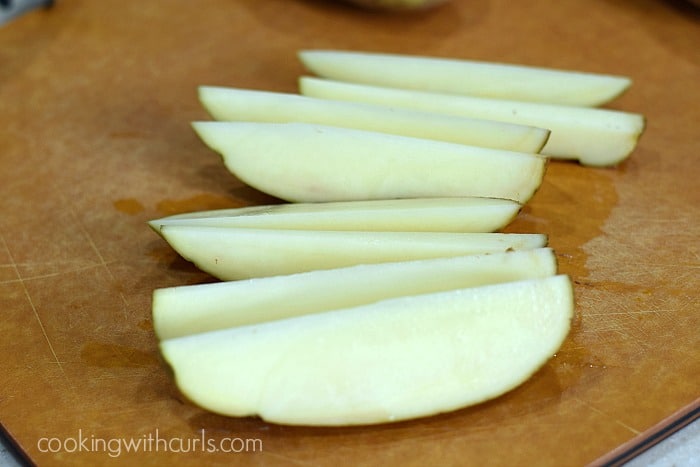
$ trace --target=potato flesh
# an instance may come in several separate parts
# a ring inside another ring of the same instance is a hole
[[[624,92],[631,84],[630,79],[625,77],[524,66],[432,57],[328,50],[306,50],[299,52],[299,58],[306,68],[321,77],[335,80],[388,87],[484,97],[577,106],[596,106],[606,103]]]
[[[441,113],[448,115],[487,119],[534,126],[552,130],[541,154],[561,159],[577,159],[585,165],[598,166],[609,166],[617,164],[626,158],[636,146],[637,142],[645,127],[645,120],[640,114],[604,109],[597,109],[462,96],[454,96],[436,93],[387,88],[304,77],[300,80],[300,93],[313,97],[375,104],[421,111]]]
[[[196,403],[211,411],[234,416],[257,415],[276,423],[315,425],[371,424],[408,419],[461,408],[496,397],[525,381],[556,351],[568,332],[573,309],[571,284],[566,276],[556,276],[556,263],[543,235],[505,234],[449,236],[450,231],[490,232],[501,227],[474,227],[474,220],[446,229],[414,210],[394,212],[395,207],[358,211],[356,205],[366,200],[398,203],[390,198],[471,196],[509,198],[510,212],[499,205],[501,215],[512,215],[538,188],[544,171],[544,157],[522,158],[540,149],[549,132],[529,123],[496,124],[476,116],[466,118],[440,115],[438,110],[398,111],[382,103],[366,105],[288,95],[281,102],[279,93],[223,94],[223,88],[201,87],[202,101],[216,119],[245,121],[226,133],[208,123],[194,123],[196,131],[211,148],[222,153],[227,167],[244,182],[282,199],[299,202],[348,200],[344,209],[333,212],[302,205],[281,214],[272,206],[174,216],[150,223],[185,257],[223,280],[277,275],[263,279],[156,290],[154,294],[154,323],[164,357],[174,367],[180,389]],[[250,122],[315,122],[319,125],[273,125]],[[611,158],[595,159],[580,159],[593,165],[609,165]],[[427,225],[434,235],[405,232]],[[445,140],[448,145],[428,145],[419,138]],[[459,121],[471,134],[460,134],[453,126]],[[381,234],[358,229],[361,220]],[[506,251],[523,248],[535,250],[474,255],[481,252]],[[484,153],[474,146],[507,149]],[[449,216],[444,212],[430,211],[438,221]],[[619,131],[618,120],[604,130]],[[377,135],[382,132],[399,135],[399,139]],[[434,178],[435,167],[448,167]],[[333,126],[372,131],[346,131]],[[341,269],[326,269],[377,261]],[[405,261],[414,257],[439,259]]]
[[[221,121],[241,121],[279,123],[299,122],[320,124],[432,139],[462,144],[523,152],[538,153],[544,145],[550,133],[544,129],[508,123],[391,108],[376,105],[314,98],[293,94],[208,86],[203,86],[199,88],[200,101],[214,119]]]
[[[547,160],[538,155],[492,149],[367,131],[299,123],[197,122],[192,125],[204,142],[212,149],[222,154],[227,168],[241,180],[259,190],[285,200],[296,202],[317,202],[430,197],[485,197],[509,199],[522,203],[528,201],[542,182]]]
[[[252,324],[365,304],[393,297],[412,295],[550,276],[556,274],[556,260],[550,248],[541,248],[532,250],[435,259],[374,264],[241,281],[164,288],[155,290],[153,298],[153,322],[158,339],[166,339],[231,327]]]
[[[164,239],[182,256],[204,271],[222,280],[232,280],[298,273],[319,269],[329,269],[355,265],[417,259],[423,259],[539,248],[546,246],[547,236],[542,234],[405,232],[320,231],[204,227],[178,225],[162,225],[159,230]]]
[[[505,226],[517,215],[521,206],[516,201],[490,198],[422,198],[416,199],[374,200],[368,201],[316,203],[291,203],[197,212],[171,216],[148,222],[157,231],[159,225],[194,225],[218,227],[236,227],[278,229],[319,230],[409,231],[462,232],[493,232]]]
[[[259,415],[265,420],[276,423],[312,425],[347,425],[392,422],[454,410],[499,396],[524,382],[555,353],[568,333],[573,311],[571,284],[565,275],[523,281],[385,300],[374,304],[165,340],[160,343],[162,354],[174,370],[178,386],[192,401],[210,411],[231,416]]]

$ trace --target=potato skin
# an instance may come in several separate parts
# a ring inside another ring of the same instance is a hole
[[[365,8],[384,10],[417,10],[430,8],[446,2],[448,0],[344,0],[348,3]]]

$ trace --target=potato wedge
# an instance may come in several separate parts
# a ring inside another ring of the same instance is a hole
[[[632,84],[628,77],[560,70],[548,68],[423,56],[332,50],[303,50],[297,55],[306,68],[320,77],[341,81],[388,87],[474,96],[576,106],[597,106],[610,101],[621,94]]]
[[[407,232],[319,231],[206,227],[187,225],[161,225],[158,230],[163,237],[180,255],[211,275],[223,280],[230,280],[279,275],[356,265],[416,259],[423,259],[546,247],[547,237],[542,234]]]
[[[568,276],[558,276],[384,300],[372,304],[164,340],[160,344],[161,353],[173,369],[178,387],[194,403],[212,412],[229,416],[259,416],[267,421],[280,424],[330,426],[370,424],[400,421],[454,410],[495,398],[523,383],[556,353],[569,331],[573,313],[573,292]]]
[[[159,225],[193,225],[219,227],[236,227],[278,229],[321,230],[402,231],[465,232],[494,232],[506,226],[519,212],[521,205],[511,200],[488,198],[419,198],[319,203],[289,203],[195,212],[175,215],[150,221],[150,226],[157,231]]]
[[[158,339],[167,339],[232,327],[259,323],[366,304],[389,298],[550,276],[555,275],[557,270],[556,258],[550,247],[528,250],[433,259],[372,264],[247,280],[162,288],[154,291],[152,308],[154,329]]]
[[[300,80],[300,89],[302,94],[315,97],[369,103],[449,115],[496,120],[513,123],[537,126],[551,130],[550,136],[541,153],[556,159],[574,159],[591,166],[613,166],[626,159],[634,149],[645,127],[645,118],[639,114],[613,110],[578,107],[450,95],[401,89],[395,89],[325,80],[303,76]]]
[[[534,127],[495,121],[451,116],[436,113],[422,112],[370,104],[322,99],[286,93],[206,86],[201,86],[198,93],[200,101],[213,118],[220,121],[239,121],[281,123],[297,122],[312,123],[388,133],[512,151],[538,153],[543,147],[549,136],[549,130]]]
[[[530,199],[540,185],[546,168],[546,158],[541,156],[375,132],[300,123],[195,122],[193,127],[206,145],[223,156],[226,167],[241,180],[259,190],[285,200],[296,202],[318,202],[431,197],[485,197],[510,199],[522,204]]]

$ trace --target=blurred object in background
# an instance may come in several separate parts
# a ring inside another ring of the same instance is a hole
[[[401,11],[426,9],[444,3],[449,0],[343,0],[349,3],[362,7],[367,8],[383,10],[392,10]]]
[[[53,0],[0,0],[0,26],[19,16],[33,9],[41,7],[49,7],[53,4]]]

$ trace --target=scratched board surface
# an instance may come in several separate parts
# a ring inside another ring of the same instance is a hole
[[[698,310],[700,211],[698,128],[700,124],[700,68],[698,15],[681,3],[659,1],[454,1],[433,11],[414,15],[373,14],[330,1],[274,0],[224,0],[135,2],[63,0],[47,11],[32,12],[0,29],[0,370],[0,422],[24,454],[40,465],[161,464],[312,465],[425,465],[439,458],[441,465],[579,465],[591,462],[697,399],[700,358]],[[300,48],[340,48],[482,59],[628,75],[635,79],[632,89],[608,106],[646,114],[648,128],[630,159],[615,169],[589,169],[573,163],[550,162],[542,188],[506,231],[547,233],[562,270],[573,278],[577,303],[575,324],[561,351],[525,384],[497,400],[448,414],[391,425],[332,429],[276,426],[251,418],[224,418],[198,409],[180,396],[158,352],[149,315],[153,288],[213,281],[177,255],[145,225],[147,220],[173,213],[278,202],[236,180],[190,130],[190,121],[208,118],[196,100],[196,85],[207,84],[295,92],[297,77],[305,72],[294,55]],[[154,444],[154,440],[186,440],[196,438],[215,443],[229,441],[230,452],[205,452],[201,447]],[[97,440],[142,439],[141,448],[130,454]]]

